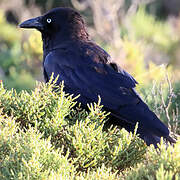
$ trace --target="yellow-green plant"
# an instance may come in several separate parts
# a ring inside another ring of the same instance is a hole
[[[164,78],[168,73],[170,77],[172,74],[172,70],[171,66],[166,67],[165,65],[157,65],[151,61],[147,64],[145,64],[143,50],[143,48],[141,44],[135,41],[131,41],[126,39],[122,41],[123,48],[126,55],[125,57],[124,64],[124,68],[134,76],[141,86],[146,86],[150,84],[154,81],[159,82],[163,81]]]
[[[26,52],[32,56],[32,55],[37,56],[38,60],[42,60],[42,56],[43,52],[42,43],[41,36],[40,32],[36,31],[37,30],[32,30],[29,37],[28,41],[24,42],[23,47],[25,51]]]
[[[131,16],[132,20],[133,29],[132,33],[136,36],[134,37],[143,38],[146,42],[150,43],[154,43],[156,46],[165,51],[169,51],[174,44],[178,41],[178,36],[175,34],[174,34],[172,29],[168,23],[156,20],[154,16],[149,14],[146,12],[144,7],[140,7],[136,14],[132,17]]]
[[[152,146],[147,148],[143,141],[135,133],[129,133],[123,129],[119,129],[115,126],[105,130],[103,128],[109,113],[103,111],[100,101],[89,105],[89,110],[82,109],[82,107],[76,103],[76,98],[63,92],[63,85],[58,88],[52,80],[49,84],[38,83],[34,91],[30,92],[24,91],[18,93],[14,90],[6,90],[1,82],[0,91],[0,179],[53,179],[57,178],[68,179],[136,179],[160,179],[163,177],[166,179],[179,179],[180,163],[180,154],[179,152],[180,140],[173,146],[162,142],[157,150]]]

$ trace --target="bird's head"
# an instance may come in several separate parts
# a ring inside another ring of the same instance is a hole
[[[53,46],[58,44],[52,44],[52,42],[60,44],[63,40],[64,41],[77,38],[82,39],[88,39],[88,34],[86,30],[85,24],[80,14],[74,10],[70,8],[54,8],[45,14],[41,16],[27,20],[23,22],[19,25],[21,28],[34,28],[38,30],[42,33],[42,37],[43,41],[47,46],[48,44],[46,43],[49,43],[53,45]]]

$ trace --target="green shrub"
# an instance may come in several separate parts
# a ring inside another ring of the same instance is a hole
[[[73,126],[72,126],[66,131],[67,137],[70,143],[73,148],[73,156],[78,159],[77,166],[82,169],[87,169],[85,168],[91,167],[95,168],[100,167],[105,163],[106,167],[112,168],[113,171],[122,170],[134,165],[138,162],[142,160],[146,147],[144,144],[144,142],[136,137],[135,134],[129,133],[123,129],[120,131],[115,128],[107,131],[107,132],[103,131],[103,125],[97,126],[96,122],[92,123],[91,119],[87,118],[84,122],[78,122]]]
[[[180,146],[180,138],[175,145],[174,146],[174,147],[169,145],[168,148],[161,140],[161,144],[159,145],[159,149],[155,149],[152,147],[148,148],[146,159],[143,163],[138,164],[136,167],[131,170],[131,172],[128,171],[126,175],[126,179],[131,180],[149,179],[153,179],[162,180],[162,179],[166,180],[170,180],[174,179],[176,180],[180,179],[180,156],[179,152]]]
[[[63,84],[60,89],[52,83],[47,84],[39,83],[36,89],[30,93],[23,91],[17,94],[15,90],[5,90],[2,84],[0,90],[0,109],[2,109],[2,114],[6,115],[7,119],[2,119],[2,128],[6,133],[2,134],[1,146],[3,159],[2,160],[1,173],[3,178],[13,178],[22,179],[27,176],[30,179],[40,179],[43,177],[54,176],[71,177],[71,172],[76,174],[78,178],[85,177],[85,171],[91,177],[94,175],[99,177],[110,176],[115,177],[116,173],[135,165],[143,159],[146,151],[146,146],[143,141],[136,136],[135,133],[129,133],[123,129],[111,128],[104,132],[103,127],[109,113],[103,112],[100,103],[89,105],[89,111],[83,110],[80,106],[76,104],[75,99],[72,95],[68,95],[63,92]],[[11,126],[6,129],[8,121]],[[103,174],[99,175],[100,171]],[[9,132],[11,129],[12,133]]]
[[[34,91],[29,92],[25,91],[18,93],[14,90],[6,90],[1,82],[0,91],[0,175],[0,179],[86,179],[163,179],[180,178],[180,156],[179,152],[180,144],[180,140],[173,146],[161,143],[158,150],[152,146],[147,148],[143,141],[137,137],[136,132],[130,133],[123,129],[119,129],[116,127],[112,127],[107,130],[103,129],[104,124],[108,118],[109,113],[102,111],[103,107],[100,103],[100,97],[98,102],[88,105],[89,110],[82,109],[80,105],[76,103],[76,97],[66,94],[63,90],[63,82],[59,88],[51,79],[50,84],[38,83]],[[160,100],[162,95],[167,95],[172,91],[166,91],[166,93],[158,94],[156,98]]]
[[[168,52],[172,50],[175,46],[178,41],[178,37],[175,33],[174,35],[173,32],[172,27],[166,22],[158,21],[154,16],[149,14],[146,12],[144,7],[140,7],[136,14],[132,17],[133,30],[136,38],[143,38],[146,42],[151,43],[152,43],[158,48],[161,50]],[[172,36],[173,33],[174,36]]]
[[[5,90],[2,86],[0,93],[1,100],[0,101],[0,107],[3,107],[3,109],[5,113],[13,115],[20,124],[24,127],[28,127],[29,123],[30,124],[34,126],[36,125],[41,132],[43,132],[46,137],[56,132],[59,127],[66,123],[64,119],[70,112],[72,107],[76,104],[73,100],[72,96],[67,96],[61,89],[61,93],[57,93],[53,92],[54,84],[50,85],[49,84],[39,83],[39,84],[35,90],[30,93],[26,91],[22,91],[18,93],[14,90],[9,91]]]
[[[1,129],[0,138],[0,179],[45,179],[54,175],[54,173],[63,179],[65,179],[71,176],[71,173],[74,173],[75,169],[71,162],[68,159],[68,152],[65,156],[61,153],[63,152],[63,147],[58,149],[54,148],[51,143],[50,138],[44,139],[42,137],[43,135],[35,128],[29,127],[29,129],[25,131],[21,130],[18,125],[13,118],[0,116],[0,125]]]
[[[3,73],[2,72],[3,76],[0,79],[1,80],[3,80],[5,84],[8,88],[12,88],[12,87],[19,91],[23,89],[29,90],[34,88],[35,86],[35,82],[34,77],[32,74],[33,71],[27,66],[27,62],[25,58],[25,54],[22,48],[21,44],[22,34],[18,28],[14,25],[8,23],[5,18],[4,14],[0,11],[0,27],[1,25],[0,32],[0,54],[1,52],[0,61],[0,69]],[[26,51],[26,57],[28,53]]]
[[[179,100],[180,98],[180,83],[178,82],[172,84],[167,75],[166,77],[159,85],[158,83],[154,81],[151,86],[144,87],[140,89],[140,92],[146,102],[149,106],[156,114],[159,118],[167,124],[169,128],[173,133],[180,134],[180,114],[179,116],[180,108]]]

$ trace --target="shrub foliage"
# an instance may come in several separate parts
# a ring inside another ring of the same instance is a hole
[[[76,97],[66,94],[63,90],[63,84],[58,88],[53,81],[48,84],[38,83],[36,89],[30,92],[24,91],[18,93],[14,90],[6,90],[1,82],[0,93],[0,179],[93,179],[141,179],[141,177],[148,179],[165,177],[167,179],[173,177],[177,179],[180,178],[179,174],[180,168],[180,155],[178,150],[180,146],[180,141],[173,147],[171,146],[167,147],[162,143],[157,151],[152,147],[147,147],[134,131],[134,133],[128,133],[126,130],[113,127],[107,130],[103,129],[104,124],[108,118],[109,113],[103,111],[103,107],[100,103],[100,97],[99,102],[88,105],[88,110],[83,109],[76,101]]]

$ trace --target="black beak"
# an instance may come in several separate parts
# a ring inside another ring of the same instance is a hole
[[[42,17],[37,17],[35,18],[34,18],[27,20],[23,22],[18,26],[21,28],[34,28],[40,31],[44,30],[43,29],[43,24],[41,22]]]

